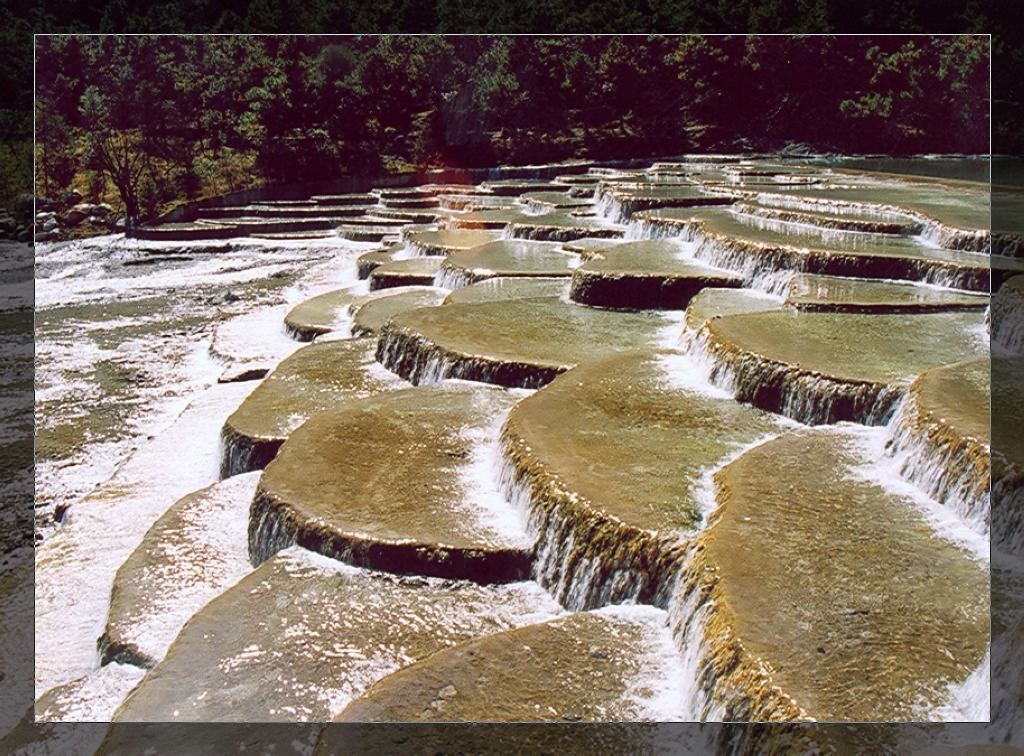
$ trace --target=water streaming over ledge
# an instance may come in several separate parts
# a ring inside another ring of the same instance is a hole
[[[545,470],[529,464],[519,443],[503,430],[489,458],[480,460],[478,474],[491,465],[494,485],[527,529],[534,546],[533,576],[565,609],[581,611],[627,602],[650,604],[669,611],[671,628],[686,667],[678,672],[685,684],[688,714],[695,719],[805,718],[808,714],[772,684],[769,675],[729,666],[740,651],[728,639],[728,628],[716,625],[714,587],[708,580],[698,535],[716,520],[714,471],[767,439],[740,449],[701,475],[703,520],[701,528],[688,533],[655,533],[636,528],[589,508]],[[831,379],[728,350],[712,343],[705,329],[687,332],[675,366],[687,386],[761,405],[798,423],[819,424],[848,420],[885,428],[887,451],[904,481],[950,510],[974,532],[987,533],[989,492],[960,463],[966,451],[953,440],[922,435],[912,422],[912,399],[903,388]],[[677,238],[684,242],[685,256],[741,274],[749,286],[775,295],[783,293],[795,272],[819,270],[812,259],[785,248],[755,248],[706,234],[697,224],[675,225],[636,219],[611,193],[595,192],[595,210],[612,224],[627,224],[625,239]],[[534,390],[556,378],[563,370],[494,362],[471,355],[451,355],[417,333],[391,324],[382,330],[375,355],[382,366],[416,385],[463,379]],[[253,502],[249,533],[250,556],[255,564],[296,543],[295,530],[257,495]],[[261,454],[274,455],[233,439],[225,431],[222,476],[262,467]],[[983,245],[977,232],[969,234],[923,217],[921,238],[937,245],[970,250]],[[581,229],[538,225],[506,226],[503,237],[567,241],[581,237]],[[466,272],[441,267],[434,284],[452,290],[475,282]],[[924,279],[944,286],[970,283],[958,272],[921,269]],[[951,695],[961,701],[975,694],[982,668]],[[801,203],[774,196],[768,204],[811,210],[823,209],[816,203]],[[422,248],[407,241],[399,257],[427,254]],[[359,562],[355,554],[338,554],[341,559]],[[1016,334],[1016,320],[1003,327]],[[1009,343],[1020,341],[1019,334],[1006,337]],[[543,216],[539,204],[530,210]],[[858,212],[853,204],[843,212]]]

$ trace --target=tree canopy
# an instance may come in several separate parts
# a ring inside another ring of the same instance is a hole
[[[114,187],[129,217],[151,214],[171,200],[269,183],[305,181],[438,165],[470,166],[547,161],[575,157],[604,158],[676,154],[692,150],[777,149],[796,142],[815,150],[854,153],[985,152],[988,148],[988,38],[983,36],[525,36],[363,35],[341,36],[101,36],[57,35],[36,38],[37,191],[50,195],[85,177],[94,196]]]

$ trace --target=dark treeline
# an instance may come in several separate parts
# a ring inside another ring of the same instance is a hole
[[[605,158],[676,154],[693,150],[773,150],[796,144],[815,150],[854,153],[986,152],[988,148],[988,38],[981,36],[911,37],[771,36],[344,36],[64,36],[38,37],[36,55],[37,192],[50,197],[72,185],[96,199],[116,200],[130,218],[150,216],[172,201],[263,184],[324,179],[438,165],[470,166],[550,161],[573,157]]]
[[[603,0],[589,3],[564,0],[523,0],[508,4],[485,0],[377,0],[371,4],[340,0],[148,0],[83,3],[70,0],[12,0],[0,6],[0,190],[0,206],[9,206],[15,194],[31,187],[32,81],[33,33],[253,33],[266,32],[317,33],[431,32],[436,33],[740,33],[993,33],[993,144],[996,152],[1024,153],[1024,27],[1014,21],[1020,10],[1016,0],[866,0],[736,0],[727,3],[702,0]]]

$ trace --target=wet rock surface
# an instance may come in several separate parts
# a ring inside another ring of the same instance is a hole
[[[175,503],[147,532],[141,543],[120,567],[114,580],[106,626],[98,644],[102,665],[115,661],[149,668],[160,659],[188,617],[252,569],[245,555],[248,510],[258,482],[259,473],[249,473],[230,478],[187,496]]]
[[[579,262],[577,256],[564,252],[556,243],[519,240],[503,240],[487,243],[448,258],[443,262],[436,283],[450,289],[455,289],[495,277],[549,277],[556,276],[568,278],[573,272],[572,267]]]
[[[573,271],[570,299],[589,305],[620,309],[685,309],[690,300],[699,292],[708,287],[737,288],[743,285],[743,279],[734,273],[685,258],[683,249],[672,240],[653,240],[642,242],[629,242],[593,252],[591,258]]]
[[[191,619],[163,659],[125,701],[113,718],[119,722],[139,721],[214,722],[324,721],[338,714],[349,701],[385,675],[455,643],[529,622],[557,612],[557,607],[531,582],[494,587],[424,578],[403,578],[362,571],[296,548],[279,554],[206,606]]]
[[[417,255],[430,256],[443,256],[471,249],[495,240],[500,236],[499,232],[493,231],[466,229],[435,230],[433,231],[421,231],[406,235],[405,240],[406,245]]]
[[[676,653],[666,632],[664,613],[653,609],[633,607],[570,615],[543,623],[495,634],[435,654],[380,681],[341,713],[336,722],[446,721],[451,722],[532,722],[641,721],[658,717],[666,719],[683,715],[682,695],[670,702],[652,702],[659,677],[669,674],[664,665]],[[658,658],[659,651],[669,658]]]
[[[400,382],[385,372],[378,370],[373,358],[374,342],[370,339],[355,339],[344,341],[329,341],[305,346],[281,363],[245,400],[227,419],[222,430],[223,452],[221,463],[222,477],[263,468],[273,459],[281,445],[291,432],[313,415],[340,406],[349,400],[395,388]]]
[[[373,269],[369,276],[371,290],[376,290],[400,286],[424,286],[432,284],[441,267],[442,258],[438,256],[425,256],[408,259],[400,259],[382,264]]]
[[[467,304],[499,300],[559,296],[563,295],[568,291],[569,281],[564,277],[502,277],[491,278],[451,291],[445,299],[445,304]]]
[[[698,210],[669,209],[640,212],[633,219],[639,235],[693,238],[701,243],[695,255],[698,259],[743,273],[751,279],[788,270],[843,276],[914,280],[977,291],[988,291],[990,271],[988,256],[926,244],[916,238],[882,234],[847,233],[807,225],[780,223],[723,209]]]
[[[701,338],[713,364],[711,370],[712,380],[732,388],[739,400],[810,423],[850,420],[870,424],[885,423],[912,380],[925,370],[982,354],[985,346],[978,333],[983,321],[980,313],[944,313],[903,315],[777,311],[719,317],[707,323]],[[848,337],[855,332],[859,337],[854,341]]]
[[[704,518],[707,502],[701,478],[734,450],[779,430],[777,421],[768,414],[686,385],[676,374],[684,369],[679,352],[630,352],[587,362],[515,405],[502,431],[506,487],[527,509],[532,530],[538,534],[536,575],[561,601],[575,608],[587,608],[622,599],[663,602],[686,549],[682,547]]]
[[[929,496],[949,508],[981,534],[989,533],[990,457],[990,389],[992,378],[989,359],[985,358],[937,368],[925,372],[913,382],[891,430],[889,452],[901,463],[901,473]],[[1002,373],[1001,364],[994,372]],[[1020,465],[1020,458],[1010,464]]]
[[[396,316],[382,331],[377,351],[377,359],[391,370],[414,383],[434,381],[446,377],[476,380],[512,387],[536,388],[580,362],[604,354],[655,345],[665,321],[657,315],[612,312],[566,302],[558,298],[537,298],[466,304],[449,304],[441,308],[416,310]]]
[[[43,494],[63,520],[43,543],[37,576],[37,696],[48,720],[193,721],[462,721],[579,722],[575,728],[493,730],[480,744],[576,753],[679,749],[631,725],[588,730],[585,721],[978,719],[1016,705],[1015,683],[988,690],[989,675],[1005,675],[1021,635],[1012,559],[1024,550],[1024,459],[1013,433],[1023,421],[1010,411],[988,429],[989,380],[1003,404],[1014,406],[1022,377],[1019,259],[990,257],[987,226],[988,196],[980,185],[858,172],[829,157],[789,161],[778,156],[690,155],[668,162],[495,169],[493,182],[377,187],[366,193],[206,205],[195,222],[151,226],[80,245],[41,247],[44,305],[36,325],[46,334],[62,318],[88,333],[101,322],[152,347],[148,319],[174,302],[180,335],[213,362],[208,395],[163,432],[154,428],[133,461],[83,499],[42,479]],[[946,737],[934,728],[874,740],[865,730],[772,726],[693,728],[692,750],[775,753],[920,749]],[[78,389],[55,403],[56,386],[43,380],[44,406],[66,414],[41,434],[43,456],[72,443],[102,458],[94,437],[117,407],[95,405],[96,396],[133,401],[131,360],[106,360],[110,351],[134,353],[111,336],[97,342],[96,393]],[[286,730],[264,723],[240,740],[250,751],[451,750],[450,730],[424,724],[404,737],[350,724]],[[119,723],[107,733],[100,753],[182,752],[172,730],[156,725],[133,741]],[[212,724],[195,745],[198,752],[234,750],[236,741]],[[988,650],[988,531],[994,552],[993,644]],[[77,342],[46,345],[42,361],[73,357]],[[166,359],[166,380],[182,381],[183,350]],[[0,745],[37,742],[20,724]],[[986,360],[986,321],[1000,359]],[[199,301],[217,309],[208,328]],[[67,370],[70,386],[92,373]],[[167,391],[149,378],[137,391]],[[82,741],[91,753],[103,729]]]
[[[412,388],[352,403],[337,412],[319,414],[292,434],[262,478],[250,512],[249,553],[256,564],[291,542],[355,565],[404,574],[416,574],[490,582],[506,582],[527,577],[530,569],[530,543],[524,530],[475,476],[478,458],[488,442],[487,435],[518,397],[502,389],[470,384]]]
[[[811,310],[845,312],[925,312],[963,309],[982,310],[989,306],[988,294],[967,292],[893,281],[854,279],[831,276],[800,274],[791,279],[785,299],[786,303],[802,310]]]
[[[290,310],[284,319],[285,327],[288,333],[299,341],[313,341],[316,337],[342,329],[350,322],[349,307],[361,297],[362,293],[358,287],[351,286],[316,296],[300,303]]]
[[[743,715],[840,721],[874,719],[913,720],[945,698],[948,684],[964,681],[984,659],[988,633],[988,566],[948,541],[938,539],[911,500],[885,490],[870,474],[871,450],[863,444],[865,431],[818,429],[791,433],[746,452],[715,476],[721,507],[695,554],[688,580],[692,590],[700,590],[713,602],[704,623],[708,662],[724,672],[722,689],[711,696],[727,709],[738,706]],[[728,680],[748,692],[744,702],[728,701],[732,693]]]
[[[428,307],[442,304],[449,291],[443,288],[410,286],[411,287],[394,287],[380,290],[349,305],[352,313],[352,322],[351,331],[353,336],[364,336],[377,334],[394,315],[421,307]]]

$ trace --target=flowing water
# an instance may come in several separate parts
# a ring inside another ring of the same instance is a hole
[[[174,240],[178,228],[149,229],[146,241],[115,236],[39,247],[37,258],[37,692],[57,720],[90,716],[285,719],[363,718],[600,719],[970,719],[988,711],[989,668],[1003,669],[1015,645],[988,644],[989,490],[1015,501],[1021,477],[1014,453],[990,470],[985,381],[949,368],[987,354],[986,319],[1004,352],[1019,351],[1020,298],[1011,291],[988,316],[978,308],[990,284],[981,190],[797,164],[718,161],[710,158],[626,172],[595,168],[559,179],[548,169],[483,185],[375,192],[377,206],[347,205],[334,233],[314,238]],[[260,204],[280,235],[318,221],[315,207]],[[298,619],[300,631],[345,662],[328,670],[272,622]],[[516,708],[541,686],[552,664],[565,672],[546,709]],[[943,587],[943,606],[893,575],[919,573]],[[239,708],[232,714],[208,674],[212,664],[229,679]],[[399,239],[378,270],[356,258]],[[390,630],[359,611],[364,603],[399,623]],[[880,664],[863,636],[896,649]],[[467,653],[485,665],[474,683],[463,669]],[[198,638],[202,627],[220,628],[216,649]],[[1000,574],[1018,574],[1015,558],[999,553]],[[349,242],[355,227],[373,230],[375,242]],[[512,652],[518,637],[550,652]],[[336,601],[351,611],[308,612]]]

